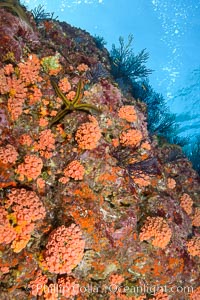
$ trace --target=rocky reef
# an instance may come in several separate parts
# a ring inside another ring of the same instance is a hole
[[[0,222],[0,300],[51,299],[142,300],[146,299],[159,300],[200,300],[199,272],[200,252],[200,208],[199,204],[200,186],[199,178],[179,146],[169,144],[154,136],[150,136],[147,129],[145,104],[120,90],[110,74],[109,54],[105,48],[98,48],[93,37],[83,30],[73,27],[66,23],[53,20],[45,20],[36,25],[33,16],[16,1],[9,1],[10,6],[0,5]]]

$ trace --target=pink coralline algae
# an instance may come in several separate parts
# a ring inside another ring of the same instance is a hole
[[[9,53],[13,53],[14,60],[18,61],[21,59],[23,52],[25,48],[34,49],[39,45],[38,33],[31,28],[25,21],[4,9],[1,7],[0,16],[0,38],[2,47],[1,48],[0,59],[3,60],[5,56]],[[9,1],[10,5],[12,3]]]
[[[101,83],[103,89],[102,92],[103,92],[101,98],[101,103],[106,104],[108,105],[111,110],[113,110],[113,106],[114,107],[119,103],[120,103],[122,97],[122,93],[121,93],[120,89],[119,89],[108,81],[109,80],[103,79]]]
[[[81,125],[78,129],[75,136],[75,140],[77,141],[79,148],[87,150],[91,150],[96,148],[97,146],[97,144],[101,137],[101,131],[98,124],[97,120],[94,117],[90,116],[89,115],[90,122],[87,122]]]
[[[82,180],[85,172],[85,170],[84,168],[79,161],[75,160],[74,160],[65,168],[63,172],[65,177],[60,178],[60,182],[65,183],[70,179],[68,178],[73,178],[75,180]]]
[[[192,213],[192,209],[193,201],[189,195],[185,193],[181,196],[180,201],[180,205],[189,216]]]
[[[128,129],[128,130],[121,133],[120,138],[120,143],[124,146],[138,146],[142,139],[142,134],[139,130],[133,129]]]
[[[121,107],[119,111],[118,110],[118,115],[121,119],[125,119],[128,122],[133,122],[137,121],[137,114],[134,107],[129,105],[127,105],[122,107]]]
[[[152,243],[152,245],[163,249],[166,248],[166,247],[170,241],[172,233],[172,232],[167,223],[162,217],[147,217],[147,218],[142,228],[139,236],[141,241],[148,240],[152,238],[153,238]]]
[[[18,155],[18,153],[14,147],[14,146],[8,144],[4,147],[0,147],[0,161],[5,164],[10,163],[12,164],[16,162]]]
[[[194,237],[189,241],[187,242],[187,246],[188,252],[191,254],[189,255],[195,256],[199,256],[200,258],[200,237]]]
[[[50,235],[46,246],[46,250],[44,253],[44,260],[42,263],[43,267],[53,273],[62,274],[69,273],[79,264],[83,257],[85,242],[82,237],[82,234],[79,227],[73,223],[72,225],[68,227],[62,226],[54,230]]]
[[[17,170],[16,168],[16,173],[19,174],[19,178],[22,182],[24,180],[24,176],[27,177],[28,180],[36,179],[41,173],[42,167],[43,167],[43,163],[42,159],[35,155],[26,155],[22,164],[18,165]]]

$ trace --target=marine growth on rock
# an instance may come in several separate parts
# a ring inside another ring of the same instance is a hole
[[[109,300],[127,299],[138,300],[150,299],[191,300],[200,299],[199,273],[200,251],[200,184],[198,175],[192,168],[191,164],[183,155],[171,160],[176,145],[158,143],[158,139],[148,133],[144,105],[140,100],[122,92],[114,81],[110,73],[109,54],[105,48],[98,49],[95,40],[87,32],[56,20],[44,20],[36,24],[30,13],[20,6],[21,13],[17,14],[12,10],[16,1],[8,1],[9,5],[0,5],[0,193],[0,300],[42,299]],[[78,106],[86,109],[69,109],[71,102],[81,100]],[[102,72],[95,74],[96,67],[101,65]]]

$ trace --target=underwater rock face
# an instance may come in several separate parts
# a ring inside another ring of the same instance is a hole
[[[92,37],[86,32],[57,21],[48,20],[28,26],[10,10],[1,7],[0,12],[1,53],[0,86],[0,222],[0,299],[106,299],[110,300],[125,299],[141,300],[146,299],[184,299],[189,300],[200,299],[199,275],[200,249],[200,216],[199,195],[200,189],[199,178],[178,146],[165,143],[161,144],[156,136],[150,138],[147,129],[145,104],[128,95],[124,95],[113,80],[109,72],[110,68],[108,53],[105,48],[98,49]],[[19,31],[19,25],[23,23],[25,32]]]

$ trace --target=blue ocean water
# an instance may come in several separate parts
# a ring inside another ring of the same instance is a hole
[[[200,0],[178,0],[174,1],[168,0],[56,0],[24,0],[24,4],[30,9],[33,9],[40,4],[44,6],[45,11],[52,12],[57,16],[59,20],[64,21],[87,31],[93,35],[102,36],[107,43],[108,50],[110,50],[113,44],[117,44],[119,36],[123,36],[126,40],[129,34],[133,34],[134,38],[133,48],[136,53],[146,48],[150,55],[147,66],[155,71],[150,76],[150,83],[157,92],[162,94],[166,100],[172,112],[177,114],[177,123],[180,124],[180,135],[187,136],[195,136],[200,133],[200,68],[200,41],[199,37],[200,27]]]

